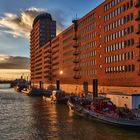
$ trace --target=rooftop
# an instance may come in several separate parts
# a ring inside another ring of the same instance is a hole
[[[33,22],[33,28],[35,24],[38,20],[44,19],[48,19],[52,20],[52,18],[51,14],[47,13],[41,13],[43,14],[39,14],[38,17],[37,15]]]

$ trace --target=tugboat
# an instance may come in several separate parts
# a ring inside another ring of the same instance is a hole
[[[71,97],[68,102],[68,107],[69,105],[70,110],[74,111],[74,113],[78,115],[92,118],[96,118],[98,121],[109,124],[114,125],[116,125],[126,127],[140,128],[140,119],[133,113],[127,108],[121,108],[123,109],[118,108],[113,104],[109,98],[102,97],[98,97],[94,98],[92,102],[86,99],[83,99],[79,97]]]

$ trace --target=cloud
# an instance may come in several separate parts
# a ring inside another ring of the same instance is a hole
[[[57,21],[57,33],[60,33],[65,27],[63,23],[64,21],[64,13],[60,10],[48,11],[50,10],[39,8],[33,7],[29,7],[31,8],[24,10],[26,11],[21,11],[19,15],[18,14],[10,13],[4,13],[3,17],[0,17],[0,34],[3,33],[9,34],[13,36],[14,37],[20,37],[29,38],[30,33],[32,26],[33,21],[36,16],[44,12],[47,12],[52,14],[53,19]]]
[[[29,63],[29,58],[26,57],[12,56],[0,54],[0,69],[29,69],[30,64]]]

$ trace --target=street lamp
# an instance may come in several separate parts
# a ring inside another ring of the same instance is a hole
[[[60,81],[61,80],[63,79],[61,79],[63,74],[63,70],[60,70],[59,73],[60,77],[59,75],[59,82],[60,82],[59,84],[62,83],[62,80],[61,83]]]
[[[60,79],[62,74],[63,76],[63,71],[61,69],[59,72],[59,79],[56,80],[56,89],[59,90],[60,90]]]
[[[60,72],[60,75],[64,74],[63,73],[62,69]]]

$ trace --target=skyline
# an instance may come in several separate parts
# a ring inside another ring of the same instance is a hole
[[[105,0],[99,0],[98,2],[94,1],[87,0],[83,0],[80,3],[76,1],[76,3],[74,0],[70,1],[62,0],[58,3],[57,0],[49,1],[43,0],[40,2],[36,2],[32,0],[30,2],[26,0],[21,2],[22,1],[13,0],[9,2],[2,0],[0,3],[0,53],[1,55],[14,56],[18,56],[29,57],[29,37],[30,31],[32,27],[32,24],[34,17],[43,12],[47,12],[51,14],[54,20],[56,20],[57,24],[57,34],[61,32],[66,28],[72,24],[71,20],[76,16],[77,13],[78,17],[79,18],[80,18],[104,1]],[[10,5],[14,3],[16,4],[16,9]]]
[[[27,76],[29,80],[30,78],[30,70],[24,69],[0,69],[0,80],[11,80],[20,79],[22,75],[24,79],[27,79]]]
[[[30,68],[29,59],[30,58],[23,57],[17,56],[19,57],[12,56],[0,55],[0,80],[12,80],[17,79],[21,77],[21,75],[23,75],[27,77],[28,76],[29,78],[30,73],[29,66]]]

